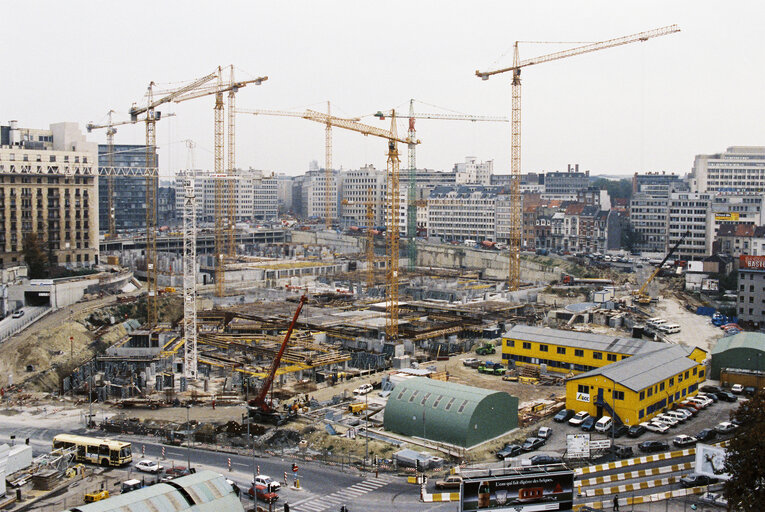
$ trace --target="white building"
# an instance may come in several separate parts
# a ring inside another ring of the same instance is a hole
[[[765,147],[734,146],[727,148],[725,153],[709,155],[696,155],[691,176],[691,190],[698,193],[715,192],[730,192],[761,193],[765,192]]]
[[[493,160],[479,163],[477,158],[472,156],[467,156],[464,163],[458,163],[454,165],[454,170],[456,174],[456,185],[467,184],[491,186],[491,177],[493,173]]]
[[[643,193],[633,194],[630,203],[630,220],[635,231],[641,236],[637,248],[643,251],[652,252],[664,252],[666,248],[668,201],[668,197],[657,197]]]
[[[754,226],[765,226],[765,211],[763,211],[763,194],[725,194],[721,193],[712,196],[712,200],[708,212],[706,221],[707,225],[707,236],[706,241],[708,254],[712,254],[712,244],[716,239],[721,225],[728,224],[750,224]]]
[[[385,196],[387,187],[386,180],[386,171],[375,169],[373,165],[367,165],[357,170],[343,171],[339,176],[341,195],[340,226],[367,226],[367,205],[371,205],[372,213],[372,226],[379,226],[383,224],[385,219],[384,210]]]
[[[337,220],[338,206],[337,172],[333,171],[328,183],[325,171],[323,170],[309,170],[303,178],[301,190],[301,202],[304,215],[308,218],[325,218],[327,213],[327,189],[329,189],[329,214],[333,220]]]
[[[277,196],[278,208],[282,211],[289,211],[293,209],[293,177],[282,174],[276,174],[277,186]]]
[[[432,191],[428,200],[428,236],[441,236],[444,240],[453,241],[475,240],[479,242],[485,240],[495,240],[496,236],[495,224],[497,195],[495,190],[479,186],[473,187],[460,186],[456,187],[438,187]]]
[[[667,246],[664,250],[668,250],[678,242],[686,232],[690,232],[679,246],[673,258],[684,260],[699,260],[711,254],[711,245],[707,245],[708,234],[707,229],[707,217],[713,197],[709,194],[679,193],[671,193],[669,199],[667,221]]]

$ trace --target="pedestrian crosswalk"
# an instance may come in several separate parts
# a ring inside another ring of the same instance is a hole
[[[325,496],[309,498],[308,500],[294,504],[290,504],[290,512],[321,512],[330,508],[337,510],[343,505],[349,506],[353,504],[355,499],[363,495],[383,487],[392,481],[392,477],[387,476],[383,476],[378,478],[373,477],[333,493]]]

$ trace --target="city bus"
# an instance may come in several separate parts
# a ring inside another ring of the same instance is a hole
[[[53,449],[59,449],[76,448],[75,453],[75,460],[78,462],[88,462],[105,466],[121,466],[132,462],[131,443],[123,441],[66,434],[59,434],[54,437],[53,442]]]

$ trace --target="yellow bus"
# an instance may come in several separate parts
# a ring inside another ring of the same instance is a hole
[[[76,448],[75,455],[76,462],[88,462],[105,466],[121,466],[132,462],[131,443],[127,442],[102,438],[97,438],[67,434],[60,434],[53,437],[53,449],[65,448]]]

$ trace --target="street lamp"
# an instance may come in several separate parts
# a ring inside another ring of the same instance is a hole
[[[365,413],[366,411],[366,419],[365,436],[366,442],[365,451],[364,468],[366,471],[366,464],[369,457],[369,418],[368,399],[369,393],[365,394],[366,406]]]
[[[187,436],[187,468],[190,473],[191,470],[190,458],[191,452],[191,435],[190,418],[190,414],[191,404],[186,404],[187,412],[187,432],[186,430]]]

